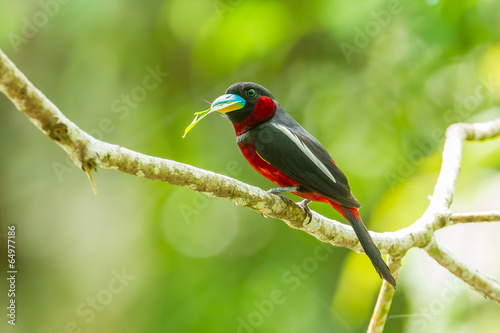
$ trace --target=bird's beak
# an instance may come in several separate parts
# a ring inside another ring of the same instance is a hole
[[[234,94],[226,94],[217,98],[211,105],[211,111],[216,111],[223,114],[240,109],[244,107],[246,102],[242,97]]]
[[[211,113],[215,111],[223,114],[240,109],[244,107],[246,102],[242,97],[234,94],[226,94],[219,97],[211,104],[211,108],[207,110],[195,113],[196,117],[192,122],[185,130],[183,137],[184,138],[191,129],[200,121],[206,116]]]

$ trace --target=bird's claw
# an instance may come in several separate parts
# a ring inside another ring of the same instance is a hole
[[[285,200],[288,205],[290,202],[290,201],[289,197],[281,192],[276,190],[277,189],[271,189],[267,191],[267,192],[278,196]]]
[[[298,206],[302,208],[306,212],[307,216],[307,217],[304,222],[304,224],[307,224],[311,222],[312,220],[312,212],[308,205],[311,201],[312,200],[306,199],[305,199],[298,203],[297,204]],[[306,221],[308,217],[308,221],[306,223]]]
[[[306,212],[307,216],[305,220],[304,219],[304,224],[309,224],[312,220],[312,212],[308,205],[311,201],[312,200],[306,199],[305,199],[300,202],[296,204],[303,209]],[[284,199],[287,203],[288,205],[291,201],[290,198],[284,194],[283,195],[283,191],[290,191],[296,189],[294,188],[274,188],[267,191],[269,193],[279,196]],[[263,213],[262,216],[266,217]]]

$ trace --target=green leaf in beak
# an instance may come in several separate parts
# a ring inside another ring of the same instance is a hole
[[[207,110],[194,113],[196,116],[195,118],[190,125],[186,128],[183,136],[181,137],[184,138],[191,129],[200,121],[210,113],[216,110],[209,109]]]
[[[196,116],[192,123],[186,128],[183,137],[184,138],[191,129],[200,121],[209,114],[215,111],[223,114],[232,111],[240,109],[244,107],[244,100],[240,97],[238,98],[242,100],[227,100],[227,96],[231,97],[232,95],[223,95],[213,103],[212,102],[211,108],[207,110],[194,113]],[[218,101],[222,97],[226,99],[223,101]]]

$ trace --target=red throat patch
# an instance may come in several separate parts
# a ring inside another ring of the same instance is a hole
[[[268,120],[273,117],[276,111],[276,104],[271,98],[263,96],[259,98],[255,107],[251,114],[245,119],[239,123],[233,124],[237,136],[258,125]]]

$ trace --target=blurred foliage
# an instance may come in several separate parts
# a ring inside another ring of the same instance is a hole
[[[287,110],[326,146],[349,178],[354,193],[363,205],[361,212],[370,229],[392,231],[410,224],[424,212],[439,171],[444,131],[452,122],[489,120],[500,115],[495,107],[500,99],[500,4],[496,1],[315,1],[207,0],[98,1],[24,0],[0,2],[1,47],[25,74],[75,123],[98,138],[148,154],[164,157],[222,173],[266,189],[273,185],[250,168],[237,149],[231,124],[216,116],[208,117],[183,140],[181,136],[196,111],[203,110],[232,83],[252,80],[269,88]],[[364,332],[381,282],[366,257],[341,248],[323,247],[315,238],[220,199],[209,198],[186,189],[103,170],[94,175],[100,194],[94,197],[85,175],[69,162],[63,151],[34,128],[5,97],[0,97],[0,134],[2,145],[0,184],[0,233],[5,234],[7,225],[18,225],[18,325],[14,328],[1,321],[1,332]],[[497,332],[500,321],[497,306],[470,290],[420,251],[413,249],[403,261],[400,282],[385,332]],[[500,142],[466,144],[464,162],[453,209],[459,211],[498,209],[500,200]],[[472,266],[500,277],[500,231],[497,225],[469,225],[438,232],[438,240]],[[330,217],[340,218],[328,205],[312,203],[311,208]],[[7,285],[4,278],[0,283],[3,309]],[[3,259],[0,268],[7,271]]]

